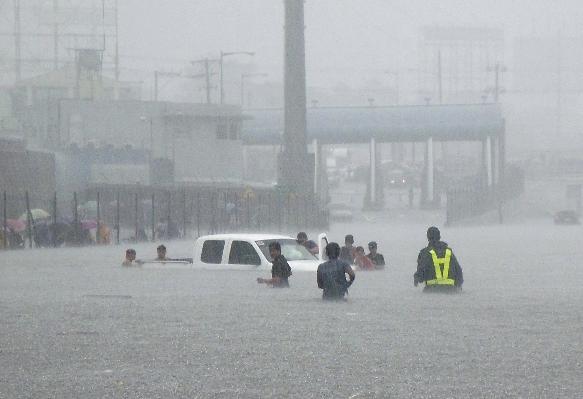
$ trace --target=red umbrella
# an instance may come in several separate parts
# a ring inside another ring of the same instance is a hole
[[[88,230],[97,228],[97,221],[95,220],[85,220],[81,221],[81,226],[84,230]]]
[[[25,230],[26,228],[26,224],[24,221],[17,219],[7,219],[6,224],[7,227],[12,230],[16,232],[21,232]]]

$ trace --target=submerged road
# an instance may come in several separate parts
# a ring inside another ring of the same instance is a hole
[[[562,227],[543,222],[505,226],[459,227],[442,230],[444,240],[450,243],[464,269],[466,283],[460,296],[425,295],[411,283],[418,250],[424,245],[425,225],[387,224],[376,222],[333,226],[329,236],[338,240],[352,232],[360,245],[374,239],[390,264],[384,272],[359,272],[347,303],[322,303],[313,273],[294,273],[289,291],[269,289],[255,284],[256,272],[121,269],[123,249],[119,247],[0,252],[0,398],[284,398],[470,398],[574,398],[583,396],[583,252],[581,227]],[[169,243],[169,256],[191,256],[189,242]],[[154,257],[155,244],[138,245],[138,258]]]

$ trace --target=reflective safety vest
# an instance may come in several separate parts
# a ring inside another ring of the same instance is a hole
[[[426,281],[426,285],[448,285],[450,286],[455,285],[455,280],[448,278],[449,274],[449,270],[451,257],[452,253],[448,247],[445,252],[445,258],[438,258],[436,253],[433,249],[428,252],[430,252],[435,270],[435,279]]]

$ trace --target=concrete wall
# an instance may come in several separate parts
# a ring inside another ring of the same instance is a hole
[[[9,195],[24,198],[25,191],[29,191],[31,199],[45,199],[49,200],[53,197],[56,186],[55,179],[55,159],[53,154],[40,152],[28,151],[8,151],[0,150],[0,191],[6,191]]]

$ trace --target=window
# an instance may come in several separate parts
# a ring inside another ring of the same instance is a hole
[[[221,140],[225,140],[228,138],[227,125],[225,124],[218,124],[216,128],[216,135],[217,139]]]
[[[315,256],[310,253],[303,245],[298,244],[296,240],[290,239],[275,239],[269,240],[256,241],[256,243],[267,259],[271,261],[271,257],[269,249],[269,244],[273,242],[279,242],[282,249],[282,253],[288,261],[305,260],[314,260]]]
[[[221,264],[225,242],[226,241],[220,240],[208,240],[204,242],[201,255],[201,262],[209,264]]]
[[[257,266],[261,265],[261,261],[259,256],[254,248],[250,243],[242,241],[233,241],[230,252],[229,259],[229,264],[253,265]]]
[[[239,124],[236,122],[232,122],[230,125],[229,134],[229,138],[232,140],[238,140],[239,138]]]

